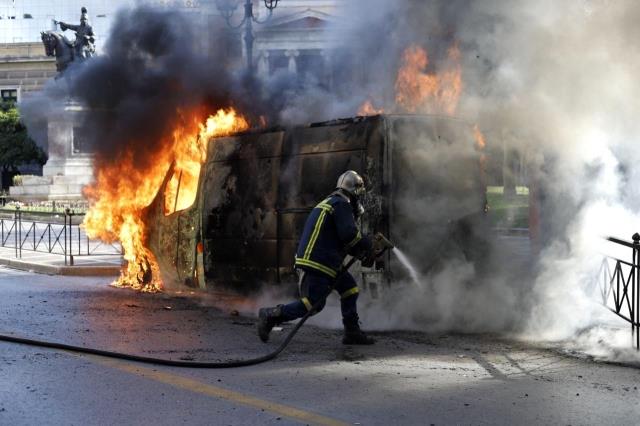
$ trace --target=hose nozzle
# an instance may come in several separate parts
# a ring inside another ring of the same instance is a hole
[[[385,263],[382,257],[385,251],[389,250],[394,248],[394,245],[384,236],[380,233],[376,233],[373,238],[373,250],[376,258],[375,263],[375,269],[380,270],[385,268]]]
[[[394,244],[389,241],[384,235],[380,233],[376,233],[373,238],[373,245],[375,253],[381,254],[385,251],[389,249],[394,249]]]

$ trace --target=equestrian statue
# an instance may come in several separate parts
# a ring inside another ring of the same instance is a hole
[[[47,31],[41,32],[41,36],[47,56],[56,56],[56,68],[59,73],[64,72],[70,64],[76,61],[81,62],[95,55],[95,40],[93,30],[88,20],[87,8],[81,7],[80,25],[69,24],[54,20],[55,26],[60,25],[60,30],[65,31],[68,29],[74,31],[76,36],[74,41],[68,40],[66,36],[54,31]]]

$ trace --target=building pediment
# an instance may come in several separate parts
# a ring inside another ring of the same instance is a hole
[[[293,14],[278,17],[267,22],[264,26],[263,30],[276,31],[324,28],[334,20],[333,16],[323,12],[311,9],[307,9]]]

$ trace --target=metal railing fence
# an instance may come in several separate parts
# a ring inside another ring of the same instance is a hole
[[[74,266],[74,257],[85,256],[122,255],[122,248],[116,244],[108,244],[96,239],[90,239],[81,225],[84,218],[84,213],[76,213],[68,208],[59,213],[23,211],[18,207],[12,210],[0,209],[0,247],[13,249],[16,258],[22,258],[22,251],[29,251],[56,254],[64,256],[65,265]]]
[[[640,234],[636,233],[632,237],[633,243],[608,236],[607,240],[620,246],[630,248],[632,253],[631,262],[609,256],[604,257],[599,273],[600,294],[602,298],[602,303],[610,310],[621,318],[630,323],[632,336],[635,341],[635,348],[640,351]]]

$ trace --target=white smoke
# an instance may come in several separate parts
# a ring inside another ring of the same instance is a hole
[[[632,0],[519,1],[404,1],[360,0],[347,2],[339,23],[329,29],[339,52],[332,60],[343,65],[342,90],[331,91],[312,84],[287,100],[279,118],[284,122],[295,123],[352,115],[362,102],[370,98],[377,107],[393,103],[395,78],[403,49],[415,43],[427,49],[434,72],[443,64],[443,53],[455,42],[461,50],[463,87],[457,115],[485,130],[489,144],[500,142],[490,138],[502,137],[509,148],[528,154],[530,180],[543,190],[542,245],[527,269],[513,268],[513,250],[505,240],[492,243],[486,266],[473,263],[455,255],[433,272],[421,278],[421,287],[397,281],[375,301],[365,293],[360,297],[361,314],[365,327],[376,329],[406,328],[433,331],[491,332],[516,333],[526,339],[564,341],[589,352],[614,354],[623,340],[617,333],[604,333],[594,326],[603,324],[629,327],[598,303],[598,287],[594,283],[603,252],[614,250],[601,237],[612,235],[627,239],[640,228],[640,190],[637,185],[640,150],[635,148],[640,130],[640,87],[635,82],[640,63],[640,52],[635,47],[639,34],[640,4]],[[414,162],[423,157],[431,165],[445,162],[450,152],[437,153],[417,131],[414,138],[426,147],[413,153]],[[450,211],[451,205],[396,200],[397,205],[430,215]],[[338,301],[331,297],[325,312],[311,322],[339,326]],[[412,238],[435,241],[442,237],[431,230],[417,228]],[[412,242],[396,241],[416,265],[430,262],[404,245]],[[630,257],[630,251],[617,250],[617,256]],[[354,64],[367,64],[363,73]],[[452,170],[443,180],[454,178]]]
[[[417,40],[427,48],[443,49],[439,39],[443,33],[458,41],[462,52],[464,87],[458,114],[495,134],[512,134],[511,146],[532,153],[531,176],[544,187],[546,200],[543,222],[547,236],[536,267],[526,276],[502,273],[500,261],[493,261],[494,275],[481,283],[475,281],[473,267],[456,259],[434,276],[426,277],[425,290],[406,285],[404,291],[388,292],[385,301],[363,311],[363,317],[374,328],[406,327],[433,330],[494,331],[520,331],[526,338],[559,340],[572,338],[577,332],[613,316],[599,304],[593,282],[606,244],[601,237],[611,235],[626,239],[640,229],[640,190],[637,185],[640,151],[636,148],[640,131],[640,87],[636,84],[640,53],[636,47],[639,34],[640,4],[634,1],[520,1],[446,2],[352,2],[357,11],[374,10],[370,15],[360,13],[362,27],[354,26],[352,34],[360,34],[363,27],[376,28],[375,24],[387,26],[379,35],[369,33],[379,54],[371,58],[370,83],[364,92],[384,97],[392,77],[397,49]]]
[[[542,250],[539,262],[539,271],[533,282],[532,307],[525,329],[529,336],[548,339],[565,339],[602,319],[603,308],[595,303],[592,281],[596,275],[603,246],[602,236],[615,235],[627,239],[639,229],[638,215],[630,210],[640,202],[633,184],[633,163],[639,152],[633,149],[639,129],[635,114],[638,110],[638,88],[634,81],[635,70],[640,64],[640,53],[631,48],[639,32],[634,22],[640,15],[640,5],[631,1],[544,2],[510,2],[506,4],[493,3],[494,9],[483,3],[477,14],[497,12],[504,23],[484,36],[477,37],[479,48],[489,53],[496,70],[486,95],[477,95],[473,105],[482,109],[482,126],[503,128],[524,136],[521,147],[531,147],[543,153],[546,161],[537,172],[555,205],[545,213],[547,224],[555,233]],[[474,28],[461,25],[466,33]]]

